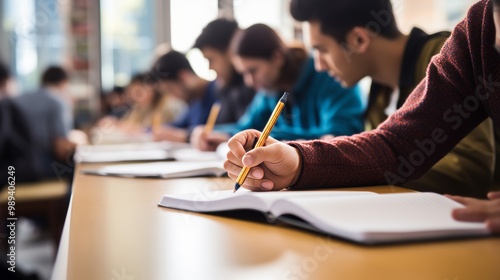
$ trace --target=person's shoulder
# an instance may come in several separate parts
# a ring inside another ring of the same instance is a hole
[[[471,6],[468,12],[466,17],[468,18],[472,18],[476,17],[477,14],[489,14],[490,17],[491,15],[490,9],[491,10],[492,9],[492,5],[491,0],[481,0],[479,1],[478,1]]]
[[[484,62],[477,58],[490,56],[490,53],[496,51],[490,46],[493,46],[495,38],[495,26],[493,20],[493,9],[491,0],[482,0],[472,5],[469,9],[465,17],[454,29],[449,39],[445,44],[441,53],[450,58],[455,58],[461,55],[464,56],[469,56],[473,58],[471,61],[478,63]],[[438,59],[445,59],[441,56],[438,56]]]
[[[51,110],[62,110],[64,106],[64,102],[61,98],[56,96],[48,90],[46,89],[42,88],[35,92],[31,94],[33,94],[33,98]]]
[[[484,26],[485,21],[489,21],[489,20],[493,21],[492,12],[492,4],[490,0],[482,0],[477,2],[470,7],[464,20],[458,24],[456,28],[452,34],[453,36],[457,30],[464,29],[464,31],[470,35],[481,36]]]
[[[31,91],[33,92],[29,92],[23,93],[12,98],[12,101],[20,107],[30,106],[35,104],[39,105],[44,103],[43,101],[43,97],[38,96],[37,92]]]

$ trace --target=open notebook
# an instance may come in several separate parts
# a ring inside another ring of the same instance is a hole
[[[204,152],[193,149],[186,143],[154,142],[152,143],[120,144],[112,145],[79,146],[77,149],[74,157],[76,162],[89,163],[124,162],[149,161],[166,161],[170,160],[193,161],[198,160],[211,161],[219,159],[217,152]]]
[[[435,239],[465,236],[488,235],[485,223],[472,223],[455,221],[451,216],[452,209],[464,206],[441,195],[430,193],[377,194],[368,192],[347,192],[327,191],[307,192],[293,191],[270,192],[262,193],[245,191],[234,194],[230,191],[221,191],[209,193],[165,195],[159,204],[161,206],[197,212],[214,212],[244,209],[255,210],[263,213],[267,216],[270,223],[278,221],[336,236],[357,242],[369,244],[428,239]]]
[[[83,169],[81,173],[94,175],[113,176],[125,177],[146,178],[179,178],[203,176],[223,176],[226,172],[223,167],[224,161],[220,160],[214,161],[191,161],[169,162],[141,163],[143,164],[131,164],[111,165],[94,169]]]

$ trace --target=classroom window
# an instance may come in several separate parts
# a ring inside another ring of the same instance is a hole
[[[110,89],[115,85],[124,86],[129,82],[132,75],[136,73],[148,70],[152,63],[155,46],[154,23],[155,18],[154,13],[154,0],[124,0],[119,2],[112,0],[102,0],[100,5],[101,9],[101,43],[102,83],[103,89]]]
[[[199,50],[191,50],[196,38],[200,35],[202,30],[208,23],[217,18],[218,12],[218,4],[217,0],[171,0],[171,38],[172,48],[186,54],[195,72],[201,77],[212,81],[216,76],[214,72],[208,69],[208,63],[204,58],[202,54]]]
[[[27,0],[4,0],[0,5],[3,5],[2,26],[6,36],[4,46],[8,48],[7,56],[9,65],[13,75],[17,81],[17,92],[34,91],[39,85],[39,78],[44,68],[52,64],[62,64],[65,62],[67,41],[65,39],[65,25],[64,4],[59,0],[47,0],[43,1]]]

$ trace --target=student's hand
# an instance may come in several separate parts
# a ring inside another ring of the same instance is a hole
[[[117,125],[118,121],[117,117],[107,116],[105,117],[104,117],[97,122],[97,127],[101,128],[105,128],[108,129]]]
[[[258,148],[251,150],[254,143],[255,137],[259,137],[261,132],[254,130],[247,130],[237,134],[230,139],[228,143],[229,149],[224,167],[231,179],[236,180],[241,170],[243,165],[252,167],[242,187],[256,191],[260,191],[281,190],[294,184],[298,179],[301,168],[301,164],[299,152],[293,147],[269,137],[263,147]]]
[[[202,151],[215,151],[218,145],[229,140],[229,135],[223,133],[213,132],[207,134],[205,131],[205,126],[201,125],[194,128],[191,134],[190,141],[191,145],[195,148]]]
[[[459,209],[455,209],[452,213],[453,218],[460,221],[481,222],[486,222],[488,228],[491,232],[496,233],[500,233],[500,192],[490,192],[488,195],[489,200],[483,200],[472,198],[463,197],[455,196],[447,196],[450,198],[464,205],[466,207]]]
[[[322,136],[321,135],[320,140],[328,141],[331,140],[335,138],[335,136],[331,134],[327,134]]]
[[[164,126],[156,130],[155,128],[153,131],[153,139],[156,141],[164,141],[183,142],[187,142],[188,134],[187,130],[185,129],[178,128],[169,126]]]

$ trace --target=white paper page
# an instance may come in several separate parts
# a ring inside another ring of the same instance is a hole
[[[86,153],[75,153],[75,161],[78,162],[94,163],[111,162],[133,161],[156,160],[165,160],[170,158],[170,155],[168,151],[162,150],[138,150],[116,151],[106,151]]]
[[[181,161],[208,161],[221,160],[226,158],[220,158],[217,154],[216,152],[200,151],[196,149],[190,148],[186,148],[188,149],[181,149],[175,150],[171,152],[171,156],[176,159],[174,160]]]
[[[85,155],[89,153],[101,152],[116,151],[129,151],[136,150],[134,151],[143,150],[169,150],[185,148],[189,148],[191,146],[187,143],[180,143],[174,142],[162,141],[160,142],[154,142],[136,143],[116,144],[94,145],[88,145],[78,146],[76,150],[76,154],[80,154]]]
[[[91,136],[91,142],[94,144],[117,144],[130,143],[153,142],[154,140],[152,134],[148,133],[136,134],[129,134],[123,133],[119,131],[114,131],[107,133],[108,132],[96,133]]]
[[[291,199],[288,204],[282,201],[281,206],[277,207],[276,215],[282,214],[287,210],[303,218],[321,230],[350,239],[362,242],[374,242],[395,241],[426,238],[434,238],[475,234],[488,234],[483,223],[456,222],[451,215],[452,210],[463,206],[443,196],[432,193],[404,193],[402,194],[388,194],[376,196],[329,198],[325,197],[314,199]]]
[[[292,199],[297,200],[308,199],[309,202],[312,199],[322,198],[326,197],[331,198],[349,196],[358,196],[373,195],[377,195],[376,193],[363,191],[279,191],[277,192],[252,192],[252,195],[258,197],[266,203],[267,209],[271,209],[272,204],[279,200],[288,200]]]
[[[83,170],[87,173],[94,173],[104,175],[116,175],[142,177],[180,177],[184,176],[189,177],[189,176],[206,175],[215,171],[224,172],[223,165],[224,161],[217,161],[186,162],[158,162],[154,163],[132,164],[112,165],[103,167],[96,170]]]
[[[362,195],[377,195],[371,192],[341,191],[290,191],[268,192],[252,192],[246,189],[242,188],[235,193],[231,190],[220,191],[200,193],[165,195],[160,205],[162,206],[179,208],[187,210],[203,212],[228,210],[237,209],[252,209],[264,212],[268,212],[272,204],[279,199],[284,199],[295,198],[299,199],[308,198],[330,197]],[[194,204],[197,208],[192,208]],[[183,208],[183,206],[188,208]]]
[[[231,190],[183,194],[173,194],[165,195],[160,202],[159,206],[174,208],[198,212],[210,212],[227,210],[246,209],[253,209],[258,211],[267,212],[267,205],[261,200],[254,196],[248,196],[252,192],[242,189],[235,193]]]

